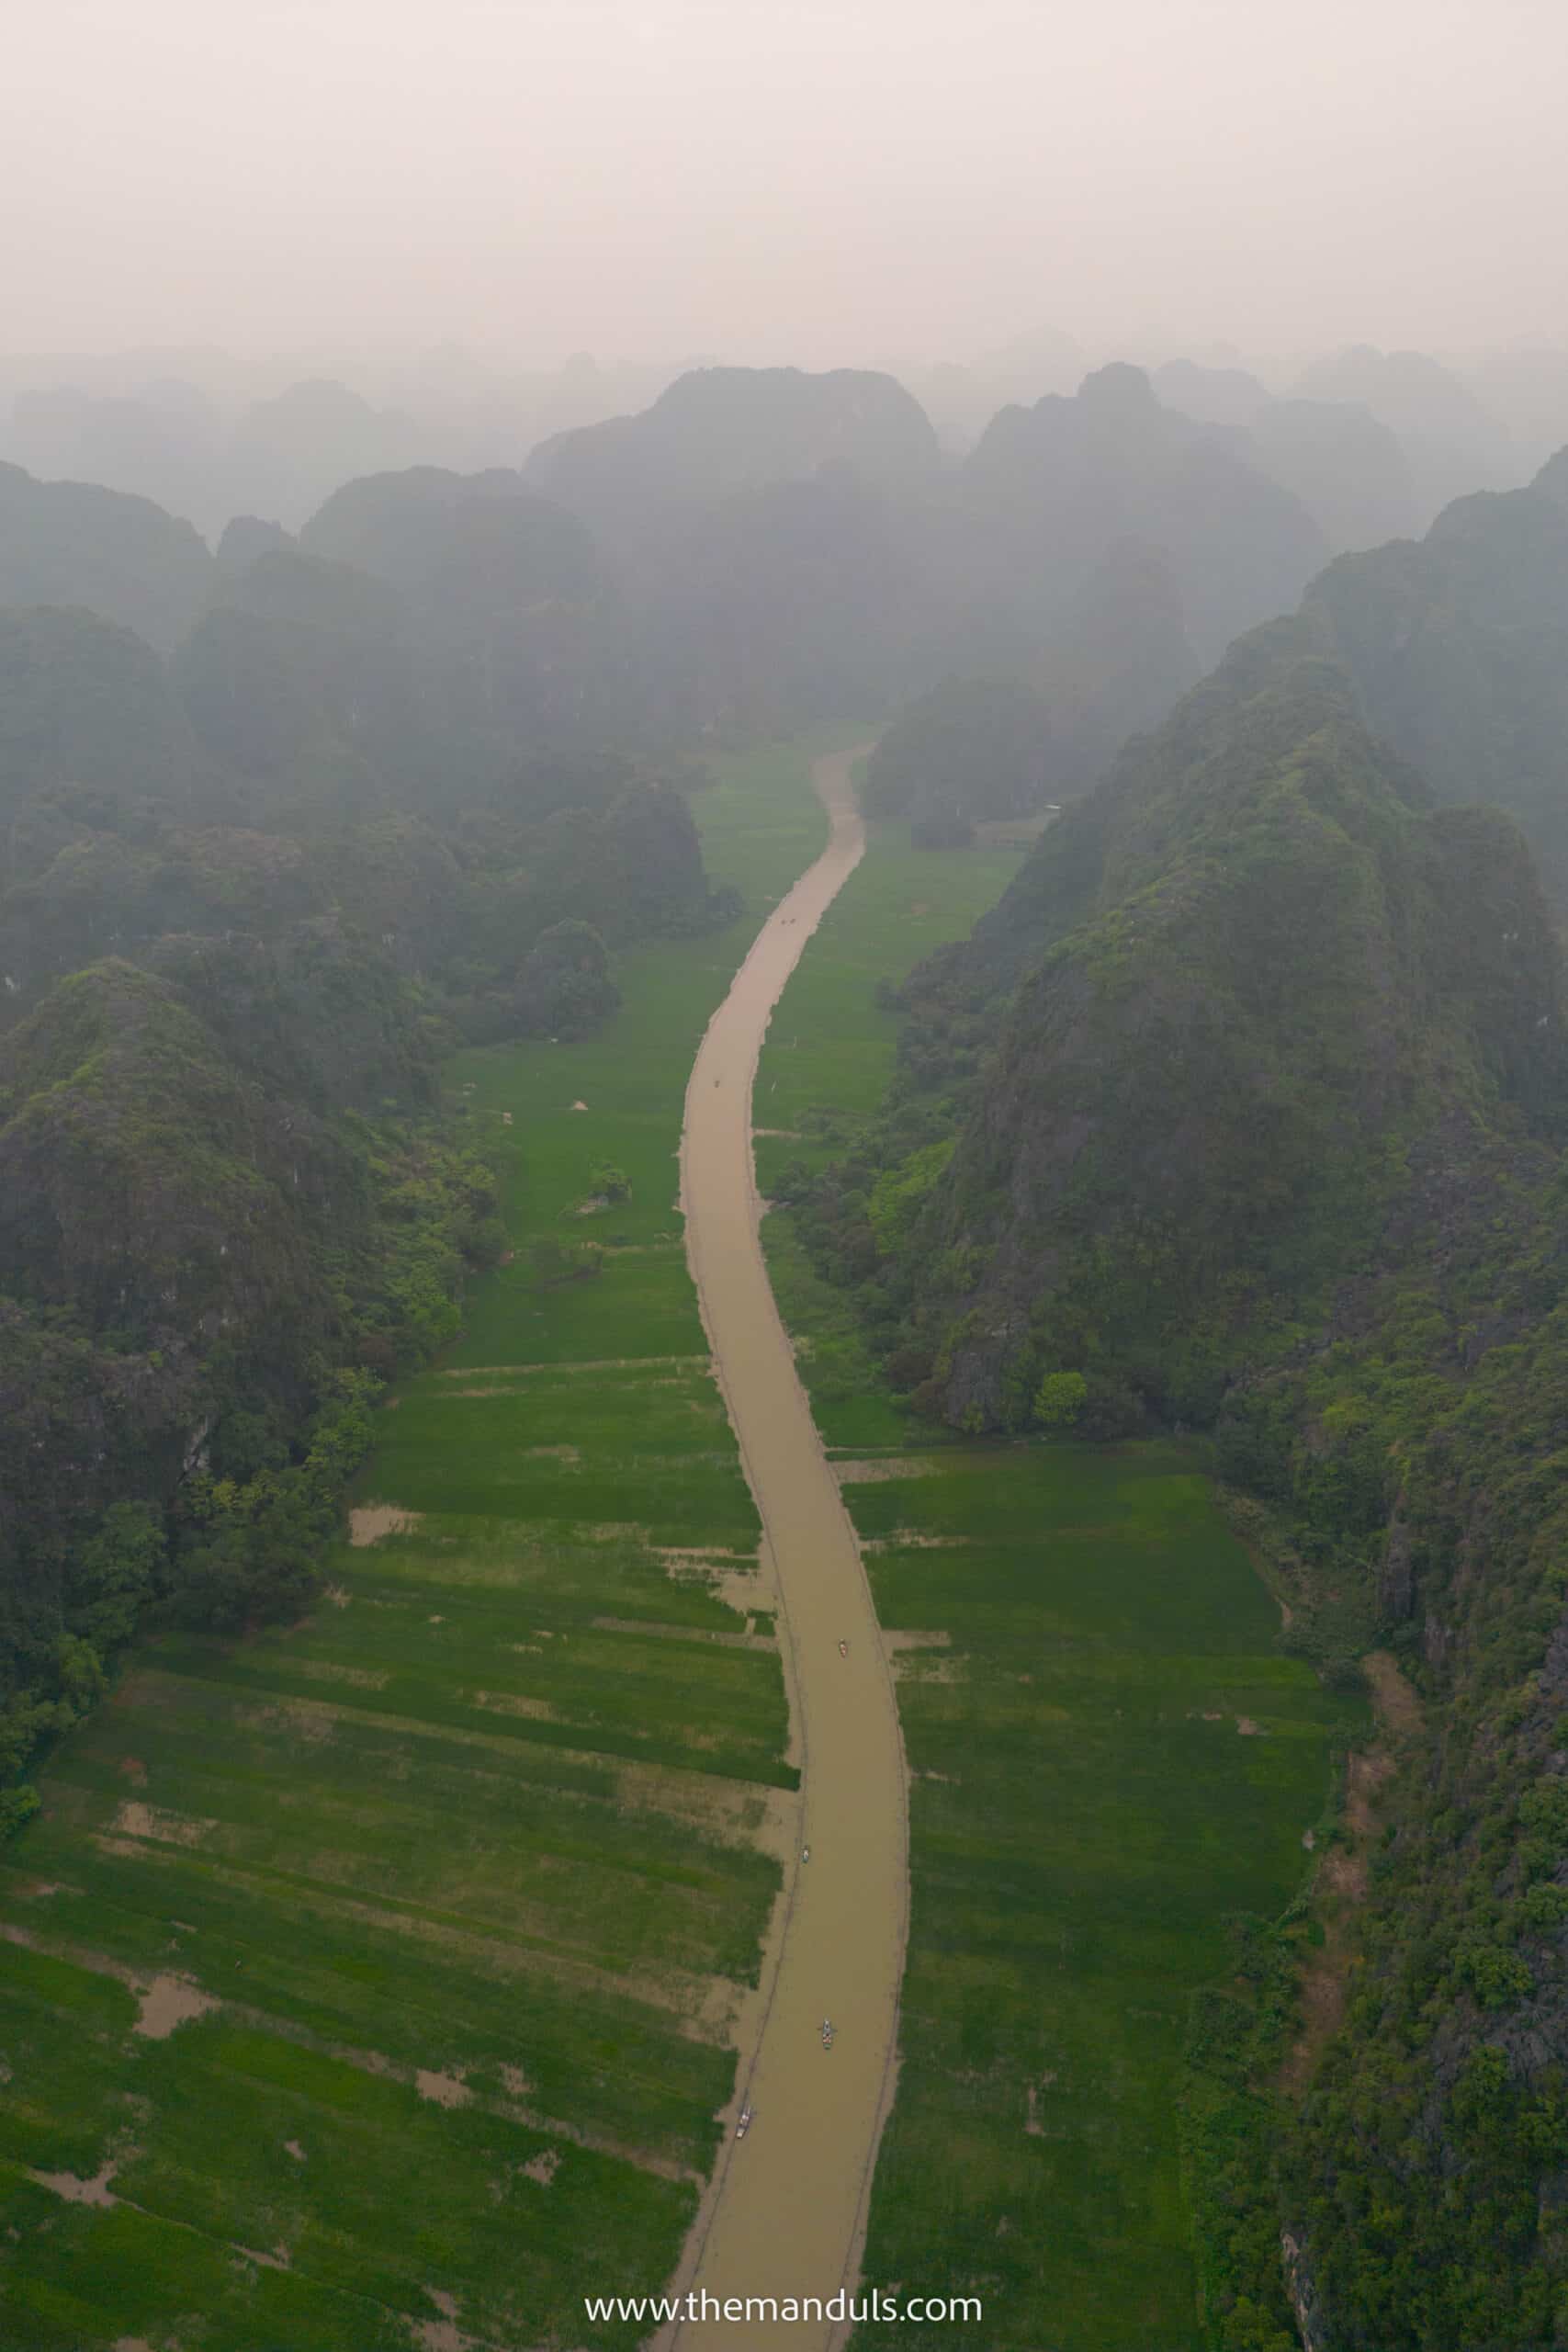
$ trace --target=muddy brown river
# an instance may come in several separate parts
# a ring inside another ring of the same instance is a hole
[[[741,2027],[740,2094],[675,2288],[717,2298],[831,2296],[856,2284],[874,2156],[892,2092],[908,1903],[906,1781],[895,1696],[853,1530],[824,1454],[775,1305],[761,1250],[751,1140],[752,1079],[772,1012],[813,929],[858,863],[865,842],[849,777],[855,752],[818,760],[813,777],[831,820],[830,843],[768,921],[706,1032],[689,1082],[681,1156],[688,1251],[717,1372],[764,1530],[764,1561],[773,1570],[802,1788],[801,1822],[757,1997]],[[686,2320],[660,2339],[684,2352],[742,2352],[775,2345],[813,2352],[841,2342],[849,2330],[835,2324]],[[733,2136],[742,2098],[754,2111],[744,2139]],[[832,2049],[821,2046],[824,2018],[836,2028]]]

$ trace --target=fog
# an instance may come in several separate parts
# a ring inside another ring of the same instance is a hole
[[[615,356],[911,366],[978,354],[1049,322],[1092,357],[1115,350],[1153,360],[1228,341],[1253,363],[1288,371],[1324,346],[1359,340],[1448,351],[1563,336],[1565,300],[1556,241],[1564,210],[1568,25],[1558,0],[1330,0],[1309,11],[1230,0],[62,0],[12,16],[0,115],[7,256],[5,338],[14,378],[24,356],[212,345],[238,356],[359,367],[454,338],[491,364],[551,365],[580,346]]]

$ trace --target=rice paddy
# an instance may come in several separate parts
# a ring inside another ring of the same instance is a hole
[[[779,1878],[774,1814],[795,1785],[780,1662],[756,1566],[757,1523],[707,1361],[673,1204],[682,1089],[702,1031],[761,917],[821,844],[806,752],[779,746],[728,763],[695,805],[714,879],[739,887],[749,911],[721,935],[653,945],[625,960],[626,1010],[599,1039],[469,1053],[451,1071],[453,1094],[500,1167],[513,1260],[473,1293],[463,1339],[389,1401],[344,1544],[308,1618],[234,1644],[164,1634],[136,1653],[112,1698],[55,1753],[38,1819],[1,1867],[0,2342],[33,2352],[175,2346],[193,2352],[367,2352],[632,2343],[637,2328],[585,2321],[584,2292],[659,2289],[674,2267],[734,2085],[728,2025],[751,1984]],[[546,1247],[591,1236],[604,1250],[592,1277],[556,1280]],[[625,1171],[630,1197],[582,1216],[604,1161]]]

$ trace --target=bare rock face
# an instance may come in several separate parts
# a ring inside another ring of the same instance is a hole
[[[1288,2291],[1295,2315],[1303,2352],[1329,2352],[1329,2346],[1305,2248],[1288,2230],[1280,2235],[1281,2256]]]
[[[1382,1617],[1394,1623],[1404,1623],[1413,1611],[1415,1593],[1411,1532],[1396,1511],[1388,1528],[1385,1552],[1379,1580],[1379,1604]]]

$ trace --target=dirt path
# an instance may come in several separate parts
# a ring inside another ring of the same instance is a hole
[[[829,847],[772,915],[707,1030],[688,1089],[681,1164],[688,1251],[716,1366],[776,1571],[803,1786],[803,1840],[811,1860],[794,1864],[764,1968],[755,2056],[743,2049],[740,2082],[756,2117],[743,2143],[729,2131],[676,2287],[716,2296],[829,2297],[857,2278],[871,2176],[892,2088],[908,1902],[906,1782],[896,1703],[854,1533],[822,1449],[775,1306],[761,1250],[750,1123],[753,1076],[771,1013],[810,933],[859,861],[864,845],[845,752],[818,760],[813,777],[832,821]],[[684,2321],[665,2340],[687,2352],[789,2345],[795,2352],[820,2352],[848,2333],[830,2324],[705,2322]],[[824,2015],[839,2029],[830,2052],[818,2040]]]

